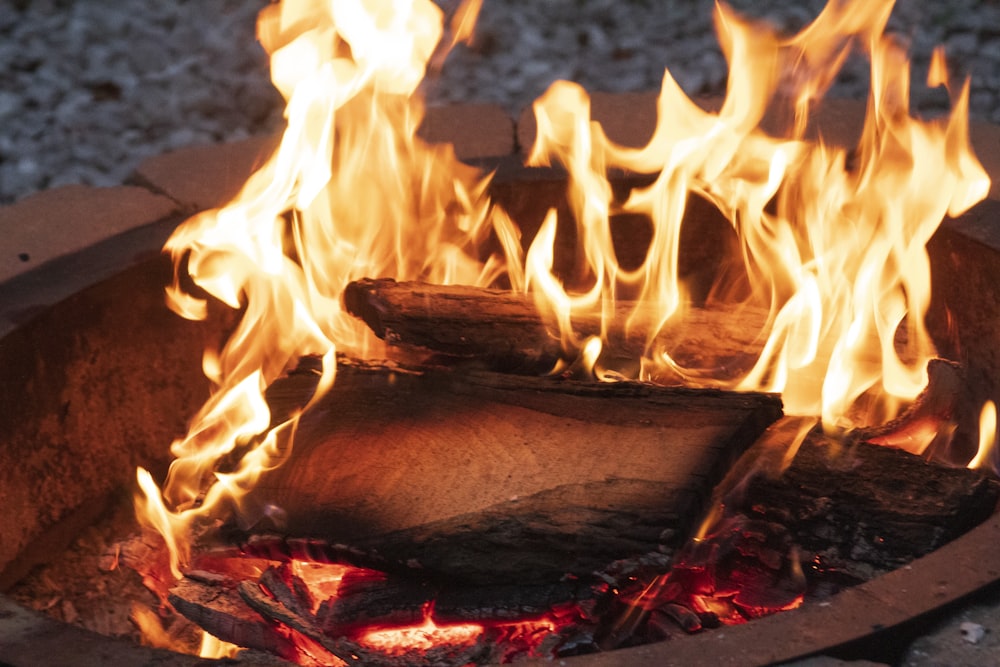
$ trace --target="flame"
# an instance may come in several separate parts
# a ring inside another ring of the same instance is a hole
[[[991,400],[987,400],[982,407],[980,415],[978,450],[976,454],[966,466],[971,469],[982,468],[990,468],[997,437],[997,411],[996,404]]]
[[[223,641],[203,631],[201,642],[198,651],[198,656],[202,658],[215,659],[234,658],[241,649],[239,646]]]
[[[341,309],[340,295],[349,281],[366,276],[388,276],[448,283],[490,284],[503,268],[500,260],[481,261],[472,253],[490,228],[488,201],[482,196],[489,180],[456,160],[452,147],[427,144],[414,135],[424,111],[416,90],[443,35],[441,10],[428,0],[338,0],[326,3],[291,0],[265,8],[260,15],[257,34],[271,56],[273,82],[287,101],[287,126],[277,150],[226,207],[197,215],[180,226],[165,245],[176,263],[175,283],[168,291],[168,306],[193,320],[206,317],[212,302],[239,312],[240,320],[222,350],[205,354],[204,369],[215,386],[211,398],[194,419],[187,436],[170,447],[175,459],[161,491],[145,470],[138,470],[140,518],[163,535],[171,553],[171,572],[177,578],[188,559],[191,535],[201,523],[243,497],[263,472],[279,464],[289,454],[299,413],[273,425],[263,391],[304,354],[323,357],[321,381],[306,411],[334,382],[336,351],[363,356],[375,340]],[[451,43],[467,37],[479,3],[466,2],[456,16]],[[224,472],[221,461],[235,459]],[[201,290],[194,297],[189,280]]]
[[[945,215],[957,215],[986,196],[990,181],[969,148],[967,127],[968,83],[954,95],[950,117],[926,122],[909,116],[909,70],[903,46],[883,33],[893,2],[834,2],[798,35],[783,39],[769,27],[742,18],[725,4],[716,4],[716,26],[730,69],[726,98],[718,113],[706,112],[690,101],[667,71],[658,101],[659,122],[649,144],[636,149],[615,145],[590,118],[588,97],[577,85],[558,81],[535,104],[538,132],[528,163],[536,165],[562,164],[570,174],[569,203],[574,215],[587,284],[575,294],[566,294],[550,269],[554,224],[547,220],[528,253],[528,284],[542,285],[564,342],[573,340],[571,320],[583,312],[610,312],[619,292],[637,291],[645,315],[651,303],[657,309],[648,332],[644,376],[652,379],[669,369],[701,384],[782,392],[787,413],[820,416],[827,431],[859,425],[850,410],[864,394],[874,394],[881,399],[881,419],[892,415],[899,405],[916,397],[927,381],[925,368],[934,351],[923,322],[930,298],[930,273],[925,245]],[[674,318],[682,323],[687,291],[678,274],[679,240],[686,202],[691,193],[709,200],[729,219],[738,235],[755,302],[771,308],[760,355],[750,372],[736,380],[717,376],[715,369],[684,368],[656,340],[659,330]],[[871,60],[872,90],[855,166],[849,168],[848,148],[805,139],[809,112],[854,48]],[[610,238],[612,212],[643,213],[652,223],[653,238],[643,264],[630,272],[618,265]],[[616,209],[607,175],[612,168],[650,176],[653,184],[636,190]],[[789,128],[776,136],[762,130],[767,114],[792,118]],[[937,51],[930,85],[947,85],[942,51]]]
[[[926,385],[926,362],[935,352],[923,322],[930,298],[930,269],[925,245],[944,217],[958,215],[987,195],[990,181],[968,145],[968,83],[951,88],[942,52],[936,52],[928,85],[949,85],[953,111],[942,119],[920,120],[909,113],[909,68],[903,46],[884,31],[894,2],[833,0],[807,28],[788,38],[718,2],[714,22],[730,70],[725,99],[717,113],[701,109],[665,71],[657,105],[659,122],[647,145],[632,149],[612,142],[591,118],[589,97],[577,84],[557,82],[533,105],[538,130],[529,165],[562,164],[569,174],[568,201],[577,230],[577,278],[570,284],[553,271],[558,217],[551,211],[523,257],[519,229],[485,197],[490,177],[458,161],[451,146],[428,144],[415,136],[424,114],[419,84],[455,43],[470,36],[480,3],[466,0],[455,14],[446,37],[443,12],[429,0],[284,0],[261,11],[257,36],[270,55],[273,83],[287,102],[285,131],[276,151],[226,207],[199,214],[180,226],[166,244],[176,268],[166,301],[178,314],[198,320],[226,308],[239,319],[222,350],[206,352],[203,366],[215,389],[186,434],[170,447],[175,459],[161,488],[140,468],[137,511],[144,523],[164,536],[175,578],[189,560],[191,539],[216,516],[236,510],[261,474],[288,459],[299,417],[333,386],[338,351],[364,357],[381,353],[377,342],[342,308],[340,297],[348,282],[363,277],[489,285],[504,274],[513,289],[529,291],[569,357],[583,351],[588,371],[601,379],[618,378],[596,368],[624,294],[639,305],[619,326],[646,337],[640,378],[680,377],[695,385],[782,392],[787,413],[820,417],[828,432],[891,416]],[[749,287],[745,305],[763,306],[769,314],[759,334],[760,348],[741,373],[692,365],[658,338],[665,327],[683,323],[692,292],[680,276],[681,230],[691,195],[710,201],[733,225]],[[848,148],[809,138],[809,114],[856,50],[870,59],[872,84],[860,145]],[[318,389],[304,409],[284,419],[271,415],[263,392],[305,354],[323,359]],[[621,213],[645,215],[653,232],[646,257],[635,269],[619,265],[612,239],[613,217]],[[622,203],[614,198],[608,173],[621,170],[649,178]],[[604,324],[598,338],[576,333],[573,319],[597,314]],[[492,232],[505,254],[482,259],[477,250]],[[788,120],[786,130],[769,130],[773,117]]]

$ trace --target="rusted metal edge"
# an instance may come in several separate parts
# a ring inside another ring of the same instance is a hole
[[[30,271],[0,283],[0,339],[31,319],[34,315],[87,288],[158,256],[166,240],[184,217],[177,215],[171,215],[166,218],[119,233],[97,242],[74,253],[53,259]]]

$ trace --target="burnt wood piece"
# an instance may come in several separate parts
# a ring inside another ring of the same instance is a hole
[[[219,639],[243,647],[263,651],[303,666],[316,667],[338,663],[339,658],[351,663],[349,651],[331,650],[316,638],[320,635],[302,619],[262,592],[258,582],[244,581],[238,584],[203,578],[186,578],[176,583],[169,596],[170,603],[178,613]]]
[[[696,626],[690,613],[701,606],[692,596],[715,598],[713,608],[721,617],[754,618],[792,606],[797,599],[816,600],[894,570],[941,547],[993,515],[1000,492],[998,480],[979,472],[937,464],[897,449],[847,438],[835,440],[812,428],[813,419],[787,417],[774,424],[732,468],[717,490],[714,503],[720,511],[704,528],[701,539],[690,542],[676,554],[667,568],[633,559],[614,564],[604,572],[609,583],[621,590],[622,609],[613,615],[635,619],[630,625],[618,622],[604,644],[643,642],[671,633],[662,621],[672,619],[686,631]],[[701,623],[720,621],[698,613]],[[908,418],[901,418],[896,424],[906,428]],[[920,406],[934,405],[926,399]],[[918,410],[915,418],[926,416]]]
[[[294,643],[276,631],[272,624],[248,607],[235,589],[218,583],[208,583],[191,579],[183,579],[175,583],[167,598],[176,611],[214,636],[237,645],[266,652],[287,659],[294,659],[297,653]]]
[[[435,597],[435,590],[419,579],[411,578],[392,578],[382,577],[375,579],[364,577],[353,580],[345,576],[336,596],[322,602],[316,613],[316,622],[325,635],[332,637],[351,637],[359,632],[369,628],[399,627],[420,625],[425,616],[424,610]]]
[[[800,558],[812,587],[837,588],[837,581],[852,585],[899,567],[934,550],[977,526],[995,511],[1000,493],[1000,482],[982,472],[942,465],[891,447],[862,442],[845,442],[824,435],[817,428],[808,432],[786,469],[779,463],[798,432],[809,425],[805,420],[786,418],[772,426],[761,440],[734,466],[720,488],[724,490],[718,497],[731,514],[742,514],[751,519],[780,524],[800,550]]]
[[[802,561],[817,571],[838,570],[867,581],[872,571],[890,571],[932,551],[978,525],[994,512],[999,494],[997,482],[981,472],[942,466],[897,449],[862,442],[845,448],[816,432],[806,438],[788,469],[778,478],[758,477],[750,482],[742,505],[748,513],[761,515],[783,524],[803,551]]]
[[[331,392],[302,418],[289,462],[265,474],[247,501],[281,507],[286,518],[280,532],[357,546],[370,557],[344,552],[359,564],[381,561],[380,570],[397,571],[414,560],[432,576],[482,585],[516,580],[531,584],[555,580],[567,573],[587,574],[616,559],[680,543],[716,483],[732,463],[780,413],[780,399],[772,395],[661,387],[635,382],[599,383],[496,374],[354,366],[344,361]],[[316,376],[297,372],[274,384],[267,397],[275,413],[311,395]]]
[[[409,580],[361,573],[355,582],[346,576],[336,597],[324,602],[315,614],[303,607],[301,596],[294,593],[297,578],[281,566],[267,570],[258,581],[250,580],[234,583],[228,576],[216,572],[190,573],[171,592],[171,601],[179,612],[211,633],[229,642],[263,649],[302,664],[329,664],[332,655],[349,664],[383,665],[390,656],[400,664],[426,664],[434,654],[447,661],[434,660],[434,664],[467,664],[474,661],[493,662],[498,653],[524,651],[518,631],[509,632],[505,624],[529,622],[548,614],[587,620],[584,607],[607,593],[607,587],[561,582],[537,588],[514,585],[479,588],[434,590],[414,572]],[[468,623],[483,624],[482,637],[467,644],[447,646],[389,656],[365,639],[371,631],[401,629],[421,626],[429,612],[435,622],[444,625]]]
[[[346,310],[365,322],[377,336],[394,345],[423,348],[441,354],[474,359],[495,370],[531,373],[547,372],[563,354],[558,334],[548,330],[530,295],[508,291],[456,285],[445,286],[388,279],[364,279],[348,284],[343,297]],[[720,311],[690,306],[676,322],[668,322],[656,336],[656,344],[669,351],[676,362],[686,367],[717,369],[720,374],[736,378],[752,366],[766,339],[760,335],[768,321],[768,310],[755,307],[730,305]],[[646,350],[648,334],[657,328],[657,319],[652,310],[639,308],[638,316],[633,316],[637,303],[624,301],[617,303],[615,315],[607,325],[607,350],[614,359],[638,361]],[[601,335],[602,327],[600,316],[585,316],[574,319],[574,330],[581,336]]]
[[[418,578],[389,577],[338,591],[337,595],[321,604],[315,615],[316,626],[328,637],[356,637],[358,633],[373,628],[388,628],[420,625],[428,614],[435,623],[445,625],[469,623],[499,625],[537,620],[548,614],[555,613],[581,618],[587,615],[585,608],[594,606],[598,598],[606,594],[606,588],[592,583],[565,581],[542,585],[524,585],[517,583],[487,586],[432,586]]]

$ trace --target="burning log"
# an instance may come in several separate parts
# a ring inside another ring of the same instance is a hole
[[[407,577],[348,567],[341,568],[339,582],[328,599],[313,605],[314,589],[292,570],[310,566],[298,560],[294,566],[287,562],[271,566],[256,580],[248,579],[236,584],[224,573],[191,572],[170,591],[170,600],[176,609],[214,635],[231,642],[263,649],[303,664],[341,664],[332,657],[349,664],[491,664],[504,655],[528,653],[556,630],[556,619],[585,620],[584,608],[598,595],[607,595],[607,587],[564,582],[542,587],[526,587],[515,585],[457,589],[430,583],[419,570],[411,570]],[[243,570],[240,554],[221,561],[216,553],[214,564],[217,569]]]
[[[377,336],[395,345],[424,348],[443,355],[475,359],[496,370],[539,373],[548,371],[563,354],[559,340],[549,332],[529,295],[509,291],[454,285],[445,286],[385,279],[365,279],[348,284],[343,296],[346,309],[367,324]],[[656,335],[656,343],[671,351],[672,357],[683,365],[695,368],[720,368],[735,376],[751,367],[764,343],[761,333],[769,319],[767,309],[745,306],[722,313],[696,307],[690,307],[676,323],[669,323]],[[617,357],[633,360],[641,358],[647,346],[647,338],[654,325],[654,316],[631,318],[632,323],[627,329],[625,324],[636,309],[636,303],[624,301],[616,305],[616,314],[607,325],[609,347]],[[601,317],[586,316],[574,320],[574,327],[580,336],[600,335],[602,329]]]
[[[192,578],[179,581],[170,592],[169,601],[179,613],[215,636],[240,646],[263,651],[285,658],[292,658],[296,653],[292,642],[275,631],[273,625],[245,605],[235,589],[235,583]]]
[[[393,657],[366,643],[373,629],[413,628],[428,620],[451,626],[466,623],[487,629],[563,613],[570,619],[550,642],[557,652],[608,648],[744,620],[794,606],[807,597],[817,598],[899,566],[944,544],[988,516],[1000,496],[998,484],[980,473],[933,464],[896,449],[849,439],[834,440],[809,428],[809,421],[787,418],[771,426],[717,488],[726,513],[672,559],[664,554],[612,562],[615,553],[640,553],[652,543],[677,542],[664,536],[679,525],[662,508],[664,475],[659,483],[633,479],[612,479],[557,486],[528,496],[392,531],[359,535],[350,547],[317,539],[258,538],[243,547],[236,562],[274,562],[257,578],[246,579],[234,588],[228,577],[195,576],[170,592],[170,600],[182,613],[228,641],[256,646],[276,641],[261,629],[278,625],[294,650],[336,656],[350,664],[409,664],[428,661],[428,652]],[[365,389],[358,401],[379,411],[383,429],[405,415],[409,434],[424,424],[412,421],[429,405],[442,403],[451,410],[474,405],[494,411],[532,409],[518,424],[533,420],[587,415],[587,426],[631,424],[640,410],[653,422],[680,408],[688,420],[712,417],[720,407],[740,407],[728,393],[656,388],[637,384],[590,384],[484,373],[402,372],[390,383],[383,368],[345,366],[341,371],[352,396]],[[911,422],[942,414],[957,377],[953,365],[932,369],[932,388],[893,427],[905,430]],[[347,565],[335,595],[319,598],[292,571],[290,563],[303,561]],[[433,645],[445,665],[490,661],[505,645],[494,637],[467,643]],[[295,386],[308,383],[308,372],[290,375],[271,398],[279,404],[296,396]],[[586,571],[580,554],[550,544],[572,540],[606,560]],[[328,435],[329,420],[307,421],[303,425]],[[751,396],[742,408],[767,406],[766,396]],[[234,631],[233,619],[249,617],[249,630]],[[204,563],[219,562],[220,555],[204,554]],[[885,428],[864,432],[889,438]],[[574,567],[585,575],[563,579]],[[615,410],[594,410],[610,401]],[[272,652],[292,650],[278,642]],[[643,432],[624,430],[629,439]]]
[[[890,571],[932,551],[970,530],[992,514],[1000,497],[1000,484],[982,472],[936,464],[898,449],[862,442],[846,447],[820,433],[811,433],[800,447],[792,463],[778,478],[760,474],[747,482],[738,505],[747,515],[777,522],[786,528],[802,552],[802,563],[817,572],[839,573],[845,580],[864,581],[879,573]]]
[[[998,480],[976,471],[941,465],[894,448],[858,441],[835,440],[810,427],[807,420],[787,417],[769,428],[764,437],[735,465],[716,493],[719,513],[709,518],[695,539],[678,552],[668,568],[661,569],[631,558],[606,569],[609,583],[622,591],[615,616],[620,619],[600,641],[604,648],[661,639],[679,628],[688,633],[723,623],[732,624],[797,606],[805,600],[821,600],[846,587],[865,582],[933,551],[982,522],[994,512],[1000,493]]]
[[[780,412],[780,401],[772,395],[657,387],[639,383],[582,383],[546,378],[424,370],[416,373],[392,366],[376,368],[342,364],[332,392],[300,421],[291,462],[264,475],[249,501],[283,508],[282,532],[349,544],[380,554],[391,566],[415,561],[443,578],[455,578],[478,584],[550,581],[567,573],[584,574],[627,555],[678,545],[715,485],[735,459]],[[308,373],[295,373],[275,385],[267,398],[277,413],[308,397],[316,380]]]

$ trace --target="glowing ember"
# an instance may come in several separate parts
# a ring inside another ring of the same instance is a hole
[[[608,341],[577,334],[573,319],[597,314],[608,319],[625,293],[642,306],[625,319],[647,333],[640,380],[683,377],[691,385],[781,391],[788,413],[817,416],[830,433],[889,418],[923,389],[933,348],[923,322],[931,294],[926,243],[946,215],[958,215],[984,197],[990,182],[967,144],[968,84],[952,90],[952,114],[925,122],[909,115],[909,69],[901,44],[883,34],[893,2],[831,2],[814,22],[792,38],[740,17],[724,3],[716,5],[716,30],[730,68],[727,94],[719,112],[703,111],[666,72],[658,103],[659,123],[648,145],[633,149],[615,145],[591,119],[588,95],[577,85],[558,81],[534,105],[538,134],[528,164],[561,163],[569,173],[569,202],[576,225],[578,281],[569,286],[555,273],[556,213],[551,211],[525,254],[515,224],[485,198],[488,177],[457,161],[450,146],[429,145],[414,135],[424,115],[418,88],[428,68],[471,31],[479,3],[465,1],[445,34],[442,11],[429,0],[286,0],[261,12],[258,35],[271,56],[272,79],[286,101],[287,128],[278,148],[227,207],[197,215],[179,227],[166,245],[177,267],[167,303],[184,317],[205,318],[211,308],[226,307],[240,313],[239,323],[221,351],[207,351],[203,367],[216,388],[185,437],[173,443],[174,464],[161,488],[144,469],[138,471],[140,518],[164,537],[174,578],[190,560],[192,538],[216,517],[233,511],[263,473],[289,458],[300,413],[275,421],[262,392],[306,354],[322,358],[322,376],[306,412],[333,386],[338,351],[366,358],[383,352],[362,326],[342,310],[341,295],[348,282],[364,277],[490,285],[503,275],[515,289],[530,291],[571,361],[576,355],[602,379],[616,379],[598,369]],[[729,219],[739,240],[745,276],[718,291],[746,293],[742,304],[768,311],[755,364],[737,373],[714,367],[689,367],[656,338],[663,326],[684,321],[688,290],[679,277],[680,232],[689,196],[705,198]],[[871,61],[872,88],[861,143],[854,149],[808,139],[809,114],[853,49]],[[690,604],[706,614],[725,600],[747,616],[796,604],[795,598],[755,602],[746,583],[714,576],[711,590],[695,592]],[[470,640],[483,626],[439,626],[428,617],[418,628],[384,630],[364,636],[372,646],[423,645]],[[644,260],[633,270],[618,265],[611,234],[616,212],[648,218],[653,237]],[[643,175],[651,183],[616,203],[608,176],[612,169]],[[295,574],[317,591],[316,600],[336,596],[339,579],[300,564]],[[480,260],[478,249],[493,232],[506,254]],[[761,129],[768,114],[790,118],[789,129],[776,133]],[[943,55],[937,52],[929,85],[947,85]]]
[[[398,628],[370,630],[359,639],[361,644],[388,654],[418,650],[428,650],[437,646],[451,644],[466,644],[476,641],[484,632],[483,626],[478,624],[467,624],[439,626],[432,619],[432,609],[429,605],[425,610],[425,619],[422,625]]]

